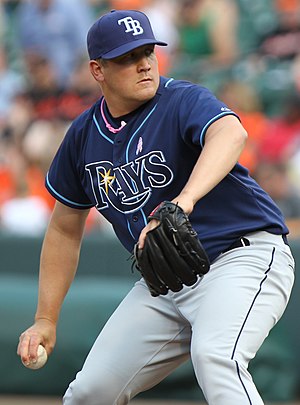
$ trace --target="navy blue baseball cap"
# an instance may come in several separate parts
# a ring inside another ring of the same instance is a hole
[[[87,46],[90,59],[96,59],[100,58],[107,59],[112,59],[120,56],[138,47],[149,44],[155,44],[163,46],[167,46],[167,43],[157,40],[154,36],[150,22],[147,16],[142,11],[128,10],[113,10],[99,18],[91,27],[87,35]]]

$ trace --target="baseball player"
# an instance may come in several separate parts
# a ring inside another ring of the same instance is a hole
[[[249,175],[248,170],[237,163],[247,136],[236,114],[204,87],[187,82],[159,76],[155,47],[167,45],[154,37],[148,18],[141,11],[121,10],[105,14],[90,28],[87,38],[90,71],[100,87],[102,95],[98,101],[72,123],[52,163],[46,179],[46,187],[57,200],[43,244],[40,267],[39,298],[34,324],[20,335],[18,353],[24,362],[35,359],[38,345],[42,344],[50,355],[55,345],[57,323],[62,303],[75,275],[84,227],[89,210],[94,207],[110,221],[119,240],[131,253],[136,242],[141,250],[147,239],[147,233],[159,225],[159,221],[147,219],[154,208],[167,199],[175,203],[187,214],[210,260],[210,270],[192,285],[164,295],[152,296],[143,277],[136,283],[103,328],[88,355],[82,369],[68,387],[63,400],[65,405],[124,405],[141,392],[155,386],[190,357],[198,382],[208,403],[214,405],[262,405],[263,401],[248,371],[248,363],[254,357],[270,330],[281,317],[287,305],[294,280],[294,262],[287,240],[288,231],[280,211],[271,199]]]

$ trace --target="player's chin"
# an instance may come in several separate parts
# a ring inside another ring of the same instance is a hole
[[[147,101],[151,99],[155,96],[157,89],[153,82],[152,82],[151,86],[150,84],[146,86],[139,86],[138,89],[135,94],[137,98],[141,101]]]

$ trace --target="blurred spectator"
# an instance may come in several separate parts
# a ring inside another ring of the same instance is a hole
[[[176,23],[178,16],[178,10],[179,8],[177,0],[146,0],[144,5],[142,9],[147,15],[149,17],[155,36],[161,40],[166,42],[169,45],[163,49],[170,54],[172,54],[177,50],[178,46],[179,36],[178,29]],[[158,49],[156,47],[156,52]]]
[[[224,101],[228,106],[238,114],[244,127],[248,133],[248,137],[246,146],[241,155],[239,160],[241,164],[246,166],[252,174],[260,160],[259,152],[261,144],[268,130],[270,120],[263,111],[263,107],[259,95],[254,87],[240,81],[235,80],[231,80],[222,85],[218,91],[218,97]]]
[[[58,146],[67,126],[79,114],[90,106],[99,96],[99,90],[90,74],[86,60],[86,33],[93,20],[110,9],[139,9],[149,15],[156,36],[170,45],[156,50],[162,74],[175,77],[179,75],[217,89],[218,97],[239,114],[241,120],[249,135],[247,145],[241,156],[240,161],[268,187],[274,188],[272,196],[290,209],[284,208],[287,216],[295,215],[298,199],[288,191],[286,199],[282,198],[272,185],[276,178],[283,191],[294,187],[296,194],[300,191],[300,52],[299,44],[300,20],[300,2],[296,0],[279,0],[251,3],[251,12],[242,16],[252,22],[255,9],[264,11],[256,36],[259,45],[241,60],[239,33],[242,9],[249,10],[249,2],[245,0],[237,2],[232,0],[68,0],[0,0],[0,206],[2,226],[13,229],[14,210],[18,206],[20,213],[25,205],[28,212],[40,209],[42,223],[53,207],[53,200],[44,188],[44,179],[51,157]],[[91,213],[87,225],[88,232],[103,226]],[[263,22],[268,14],[266,3],[270,4],[272,18],[265,30]],[[288,100],[283,99],[281,90],[289,94]],[[300,226],[292,225],[294,235]],[[278,21],[273,18],[275,9],[278,14]],[[276,167],[278,163],[284,165],[284,170]],[[290,84],[295,88],[294,94],[290,92]],[[245,24],[246,35],[250,31]],[[26,226],[31,227],[33,219]]]
[[[291,67],[291,74],[292,78],[296,91],[298,91],[299,94],[300,92],[300,51],[299,54],[294,58],[293,63]]]
[[[0,223],[4,231],[8,232],[15,235],[34,236],[43,235],[46,229],[50,217],[51,211],[43,199],[37,196],[28,195],[26,184],[23,189],[20,184],[16,191],[16,195],[11,199],[5,202],[0,208]]]
[[[97,84],[90,73],[86,57],[81,57],[77,62],[73,72],[70,78],[70,82],[67,90],[66,90],[61,93],[56,101],[56,112],[58,117],[65,120],[72,121],[75,117],[88,108],[100,97],[99,88]]]
[[[23,91],[24,87],[24,82],[22,76],[8,67],[7,58],[5,50],[0,43],[0,133],[4,126],[6,121],[6,117],[12,105],[15,96]]]
[[[5,17],[4,8],[2,2],[0,2],[0,44],[4,44],[5,28]]]
[[[51,161],[65,133],[70,120],[87,108],[99,97],[99,91],[91,77],[86,60],[86,32],[91,23],[85,12],[89,6],[78,0],[26,0],[16,8],[19,21],[25,24],[20,30],[25,29],[27,33],[22,39],[25,46],[22,55],[22,76],[8,69],[4,53],[0,52],[0,90],[0,118],[3,105],[3,124],[0,128],[0,220],[2,227],[8,231],[32,234],[43,230],[53,207],[54,201],[44,187],[45,176]],[[63,64],[67,72],[67,79],[59,78],[55,58],[51,58],[51,53],[56,54],[65,53],[68,46],[68,63],[72,64],[71,68]],[[94,222],[91,218],[86,226],[89,230],[93,228]],[[18,223],[24,214],[23,226],[17,227]],[[19,82],[26,84],[22,87],[18,86]],[[76,22],[74,14],[81,20]],[[30,23],[26,26],[26,20]]]
[[[62,90],[58,84],[56,78],[54,67],[48,58],[36,53],[27,52],[24,56],[24,72],[26,76],[27,86],[24,96],[32,103],[34,110],[34,119],[50,119],[56,116],[56,102],[58,96]]]
[[[166,42],[169,46],[165,47],[156,47],[156,53],[158,58],[161,75],[167,76],[170,72],[177,47],[178,47],[179,35],[176,23],[178,12],[178,2],[175,0],[147,0],[142,9],[150,19],[155,36],[161,40]]]
[[[36,168],[41,172],[44,182],[44,178],[49,168],[51,162],[63,138],[68,126],[66,122],[55,120],[50,121],[48,120],[37,120],[32,123],[27,130],[24,135],[21,146],[22,147],[22,151],[27,163],[27,168]]]
[[[288,155],[287,160],[289,168],[289,172],[291,180],[297,189],[300,190],[300,136],[298,136],[293,143],[290,144],[290,150],[288,151]]]
[[[15,183],[14,168],[20,167],[23,160],[23,158],[20,154],[16,146],[9,137],[3,135],[0,139],[0,207],[5,202],[14,197],[15,193]],[[18,170],[19,173],[22,174],[22,170]],[[11,160],[11,166],[9,163]]]
[[[290,94],[285,104],[285,108],[282,112],[281,116],[274,117],[270,122],[265,136],[260,145],[260,154],[262,159],[274,162],[282,162],[286,161],[291,152],[291,145],[293,145],[300,136],[300,93],[296,92],[294,94]]]
[[[25,68],[27,80],[27,88],[24,92],[23,97],[32,105],[33,111],[32,119],[61,119],[69,121],[89,107],[99,96],[99,91],[89,71],[86,61],[86,57],[82,57],[77,60],[72,73],[70,73],[68,87],[65,89],[60,88],[57,84],[53,67],[48,59],[36,54],[30,54],[28,53],[24,59]]]
[[[2,154],[0,164],[0,179],[1,183],[0,196],[0,205],[5,204],[8,200],[20,197],[23,203],[25,197],[36,197],[42,200],[47,205],[49,210],[53,209],[54,200],[45,189],[44,184],[46,173],[66,130],[66,125],[56,121],[34,121],[21,136],[10,136],[6,140],[2,140],[1,148]]]
[[[278,10],[282,12],[294,13],[299,15],[300,7],[299,0],[274,0],[275,5]]]
[[[93,15],[94,20],[98,19],[100,15],[104,14],[105,13],[110,9],[109,4],[109,0],[86,0],[86,1],[90,7]]]
[[[293,58],[300,53],[300,4],[298,0],[275,0],[274,3],[275,10],[277,11],[278,21],[276,28],[272,31],[263,39],[260,47],[260,51],[269,56],[276,57],[283,59],[289,59]]]
[[[13,234],[32,235],[39,235],[44,231],[55,202],[44,186],[46,173],[67,129],[67,122],[56,120],[34,120],[24,132],[22,136],[10,136],[1,140],[0,145],[0,225],[2,229]],[[92,209],[86,224],[86,232],[88,233],[102,229],[110,230],[105,221],[95,214]],[[18,223],[24,215],[24,219],[18,228]],[[16,130],[13,134],[17,134]]]
[[[261,162],[256,168],[254,175],[254,177],[259,184],[268,192],[271,197],[278,205],[286,219],[290,232],[291,237],[300,237],[300,191],[294,188],[289,179],[287,164],[283,163],[277,163]]]
[[[210,70],[223,68],[232,65],[236,60],[239,54],[239,50],[237,38],[238,16],[238,9],[234,0],[183,0],[180,5],[177,17],[177,25],[179,32],[179,39],[178,58],[177,63],[183,66],[190,63],[190,70],[198,69],[200,75],[200,70]]]
[[[66,87],[70,76],[78,59],[86,53],[86,34],[93,21],[93,17],[91,8],[86,1],[78,0],[25,0],[19,4],[18,13],[18,19],[19,39],[24,56],[36,54],[49,60],[53,67],[58,85],[62,87]]]
[[[2,134],[5,138],[9,138],[18,143],[23,137],[25,132],[30,124],[33,120],[35,115],[32,100],[22,94],[16,96],[12,102],[11,107],[6,116],[6,125],[4,129]]]
[[[8,65],[15,70],[20,72],[22,69],[22,56],[20,52],[19,42],[17,39],[17,34],[16,11],[20,4],[22,0],[0,0],[0,15],[2,13],[2,19],[0,16],[0,30],[3,34],[3,38],[1,38],[0,42],[5,49],[7,58]]]
[[[150,0],[109,0],[108,3],[108,9],[125,9],[140,10],[144,8],[149,1]]]

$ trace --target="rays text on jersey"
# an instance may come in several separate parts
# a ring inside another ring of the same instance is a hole
[[[88,173],[96,203],[96,207],[99,211],[107,208],[110,206],[121,212],[128,213],[136,211],[143,207],[150,197],[152,189],[165,187],[172,182],[174,176],[172,170],[167,166],[165,158],[162,151],[152,151],[147,154],[140,156],[134,160],[119,166],[114,166],[112,162],[108,161],[93,162],[86,165],[85,168]]]

